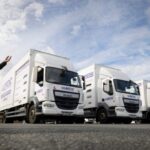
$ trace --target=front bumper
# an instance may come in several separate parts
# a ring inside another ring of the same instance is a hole
[[[60,109],[56,106],[55,102],[47,101],[46,101],[42,103],[41,108],[41,115],[56,116],[75,116],[82,117],[84,116],[83,105],[84,104],[79,104],[76,109],[72,110],[68,110]]]
[[[115,107],[115,111],[116,117],[123,117],[134,118],[132,119],[137,118],[142,118],[142,114],[139,110],[137,113],[131,113],[127,112],[125,108],[123,107]]]
[[[120,118],[126,118],[137,119],[142,118],[142,114],[139,110],[137,113],[130,113],[126,111],[125,107],[120,107],[116,106],[118,107],[111,107],[107,110],[107,114],[109,118],[117,118],[115,117]]]

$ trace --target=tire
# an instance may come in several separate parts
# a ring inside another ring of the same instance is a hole
[[[26,122],[32,124],[37,123],[36,109],[36,107],[34,105],[30,105],[28,110],[27,111]]]
[[[101,122],[99,123],[104,124],[109,123],[109,118],[107,117],[107,113],[105,109],[103,108],[101,109],[99,109],[97,113],[97,122]]]

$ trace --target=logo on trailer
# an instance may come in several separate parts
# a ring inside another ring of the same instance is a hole
[[[112,100],[114,98],[112,97],[107,97],[109,98],[104,98],[104,100]]]
[[[84,76],[85,78],[85,79],[93,77],[93,72],[91,72],[89,73]]]

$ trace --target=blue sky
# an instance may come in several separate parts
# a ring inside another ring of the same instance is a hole
[[[68,57],[72,60],[77,70],[94,63],[97,63],[114,67],[119,68],[130,76],[135,80],[142,79],[146,79],[150,80],[150,0],[24,0],[26,1],[18,0],[0,0],[0,55],[1,62],[6,55],[12,55],[13,59],[9,65],[4,71],[16,64],[29,49],[36,49],[45,51]]]

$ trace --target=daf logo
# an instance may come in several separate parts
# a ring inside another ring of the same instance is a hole
[[[74,91],[74,88],[68,87],[61,87],[61,89],[69,91]]]
[[[135,99],[137,97],[133,95],[127,95],[128,98],[132,98]]]

